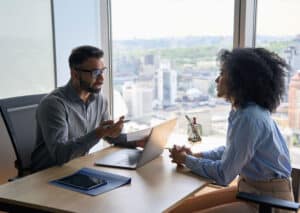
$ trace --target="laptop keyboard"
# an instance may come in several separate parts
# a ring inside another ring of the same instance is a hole
[[[128,164],[133,165],[131,164],[136,164],[141,155],[142,152],[138,150],[122,150],[121,149],[122,153],[117,153],[119,154],[118,161],[114,162],[117,164],[123,165],[124,164]]]

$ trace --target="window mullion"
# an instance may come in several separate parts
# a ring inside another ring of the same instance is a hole
[[[235,9],[234,30],[234,47],[254,47],[255,45],[256,22],[256,20],[257,0],[236,0],[235,3]]]
[[[110,71],[105,73],[105,78],[103,90],[103,94],[107,97],[109,106],[109,112],[112,116],[113,118],[113,74],[112,69],[113,71],[112,62],[112,45],[111,24],[111,1],[109,0],[102,0],[104,1],[100,1],[100,14],[101,32],[101,36],[102,50],[103,48],[105,54],[104,58]]]

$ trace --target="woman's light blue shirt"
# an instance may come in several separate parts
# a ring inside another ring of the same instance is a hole
[[[198,175],[212,179],[221,185],[227,185],[239,174],[251,180],[269,180],[275,178],[285,178],[290,176],[291,168],[289,152],[285,141],[276,124],[272,118],[269,111],[251,102],[244,108],[235,111],[231,110],[228,121],[227,140],[226,147],[223,146],[208,152],[203,152],[203,158],[198,158],[188,155],[185,162],[186,166]]]

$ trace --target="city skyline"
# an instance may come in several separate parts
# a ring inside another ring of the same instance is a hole
[[[131,0],[126,1],[112,0],[113,69],[114,73],[113,84],[125,100],[131,118],[152,114],[167,118],[171,114],[179,118],[178,125],[179,131],[184,131],[186,127],[186,121],[183,115],[187,114],[192,117],[197,117],[203,127],[203,135],[210,136],[225,135],[227,126],[227,118],[230,108],[230,103],[216,97],[216,90],[215,79],[219,72],[217,61],[217,55],[221,48],[229,49],[233,48],[234,0],[155,0],[151,1]],[[280,125],[287,140],[293,144],[299,144],[300,138],[300,131],[292,125],[288,125],[290,117],[291,110],[295,110],[298,118],[300,111],[297,104],[293,108],[285,106],[293,104],[288,99],[290,82],[292,81],[298,85],[300,77],[295,79],[295,75],[300,68],[300,36],[297,20],[299,20],[300,1],[292,0],[259,0],[257,4],[256,35],[256,47],[263,47],[278,54],[285,59],[292,68],[286,79],[286,87],[282,102],[278,108],[278,112],[273,114],[274,118]],[[300,90],[298,86],[290,90],[294,96],[298,98]],[[166,70],[158,69],[167,60],[171,66]],[[148,107],[144,110],[137,107],[139,104]]]

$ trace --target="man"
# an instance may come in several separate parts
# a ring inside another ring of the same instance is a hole
[[[71,73],[71,80],[63,87],[57,88],[43,99],[37,109],[36,115],[37,123],[37,134],[36,145],[31,157],[32,161],[31,168],[33,172],[38,171],[56,165],[60,165],[67,162],[73,158],[85,155],[101,138],[105,138],[110,143],[126,147],[130,147],[143,146],[147,139],[145,138],[139,141],[127,142],[126,134],[120,134],[123,127],[124,118],[122,115],[117,122],[109,120],[108,106],[108,102],[100,93],[104,80],[103,75],[107,70],[104,63],[103,56],[103,51],[93,46],[81,46],[74,49],[69,58],[69,65]]]

